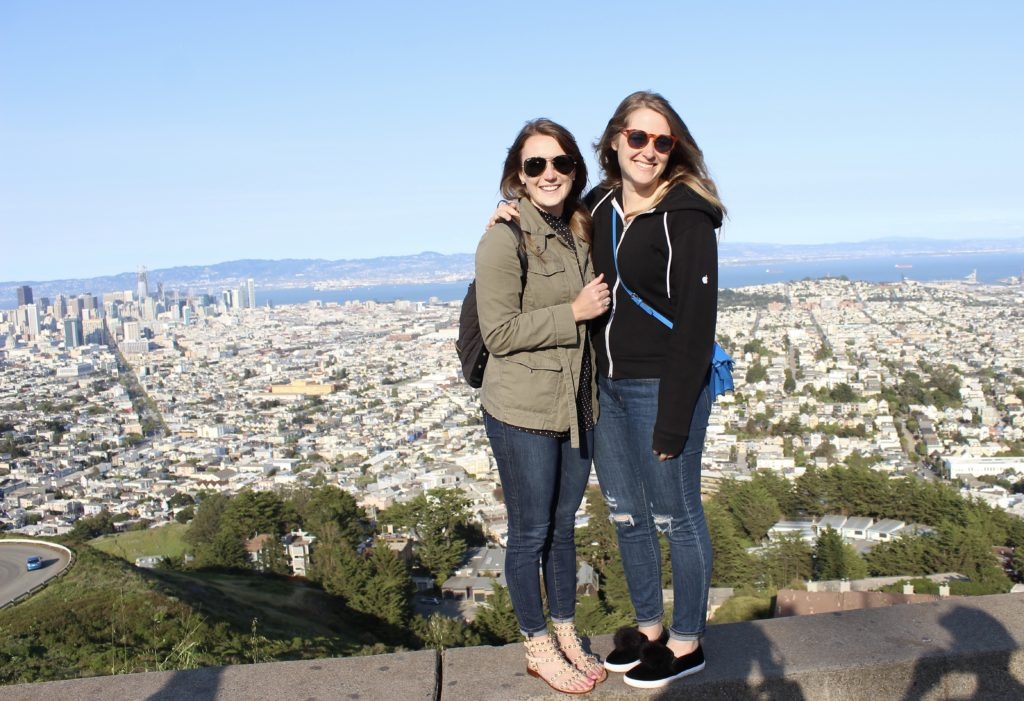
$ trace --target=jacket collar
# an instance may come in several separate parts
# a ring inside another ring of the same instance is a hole
[[[528,235],[527,246],[532,248],[540,256],[553,241],[558,241],[559,245],[565,246],[555,232],[547,223],[536,208],[528,198],[523,197],[518,200],[520,216],[520,224],[524,233]],[[584,261],[590,252],[590,245],[574,236],[578,256]]]

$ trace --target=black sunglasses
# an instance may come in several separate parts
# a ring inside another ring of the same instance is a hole
[[[525,159],[522,164],[523,172],[529,177],[537,177],[544,173],[547,167],[549,161],[557,172],[563,175],[568,175],[574,171],[576,166],[576,162],[572,157],[562,154],[549,159],[541,157],[533,157]]]
[[[654,141],[654,147],[657,152],[664,154],[670,153],[678,141],[677,137],[671,135],[655,134],[636,129],[622,129],[622,133],[626,136],[627,143],[630,147],[638,150],[645,148],[652,138]]]

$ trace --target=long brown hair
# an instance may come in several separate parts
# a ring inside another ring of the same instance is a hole
[[[594,146],[604,178],[600,186],[609,189],[620,186],[623,180],[617,152],[612,147],[612,143],[626,127],[629,116],[638,109],[648,108],[662,115],[669,124],[671,132],[678,140],[671,152],[662,179],[667,185],[666,191],[680,182],[685,183],[698,194],[725,214],[726,209],[718,194],[717,187],[708,173],[703,154],[682,119],[665,98],[651,91],[638,91],[626,97],[619,105],[609,121],[602,135]]]
[[[589,213],[580,200],[587,183],[587,169],[581,152],[575,139],[569,131],[560,125],[546,118],[539,118],[527,122],[519,133],[509,150],[503,167],[500,189],[502,196],[508,199],[517,199],[528,195],[525,186],[520,180],[519,176],[522,166],[522,151],[526,140],[532,136],[547,136],[553,138],[565,153],[575,160],[575,174],[564,206],[567,212],[571,212],[568,223],[571,230],[576,237],[587,243],[591,240],[592,221]]]

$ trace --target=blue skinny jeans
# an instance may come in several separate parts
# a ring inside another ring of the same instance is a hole
[[[704,632],[713,558],[711,544],[700,496],[701,457],[712,400],[707,386],[699,394],[685,445],[680,455],[662,462],[653,454],[652,439],[658,404],[659,379],[613,379],[599,377],[600,415],[595,431],[595,468],[616,531],[621,557],[638,627],[650,626],[661,622],[664,614],[661,581],[661,553],[657,532],[665,532],[670,548],[674,601],[669,636],[678,640],[699,640]]]
[[[497,420],[485,413],[485,427],[498,468],[508,517],[508,531],[505,572],[511,602],[522,634],[527,637],[545,633],[547,626],[541,594],[541,569],[551,619],[556,623],[574,620],[576,595],[576,554],[574,536],[575,514],[580,505],[590,474],[593,450],[593,430],[581,433],[581,447],[572,448],[568,437],[562,439],[533,434]]]

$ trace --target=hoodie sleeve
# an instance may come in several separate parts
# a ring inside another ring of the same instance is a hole
[[[716,330],[718,275],[717,241],[712,220],[707,213],[696,210],[682,210],[670,213],[668,224],[673,251],[670,277],[674,324],[669,337],[669,347],[660,376],[659,403],[653,438],[653,451],[674,456],[680,454],[687,438],[695,404],[706,381],[711,361]]]

